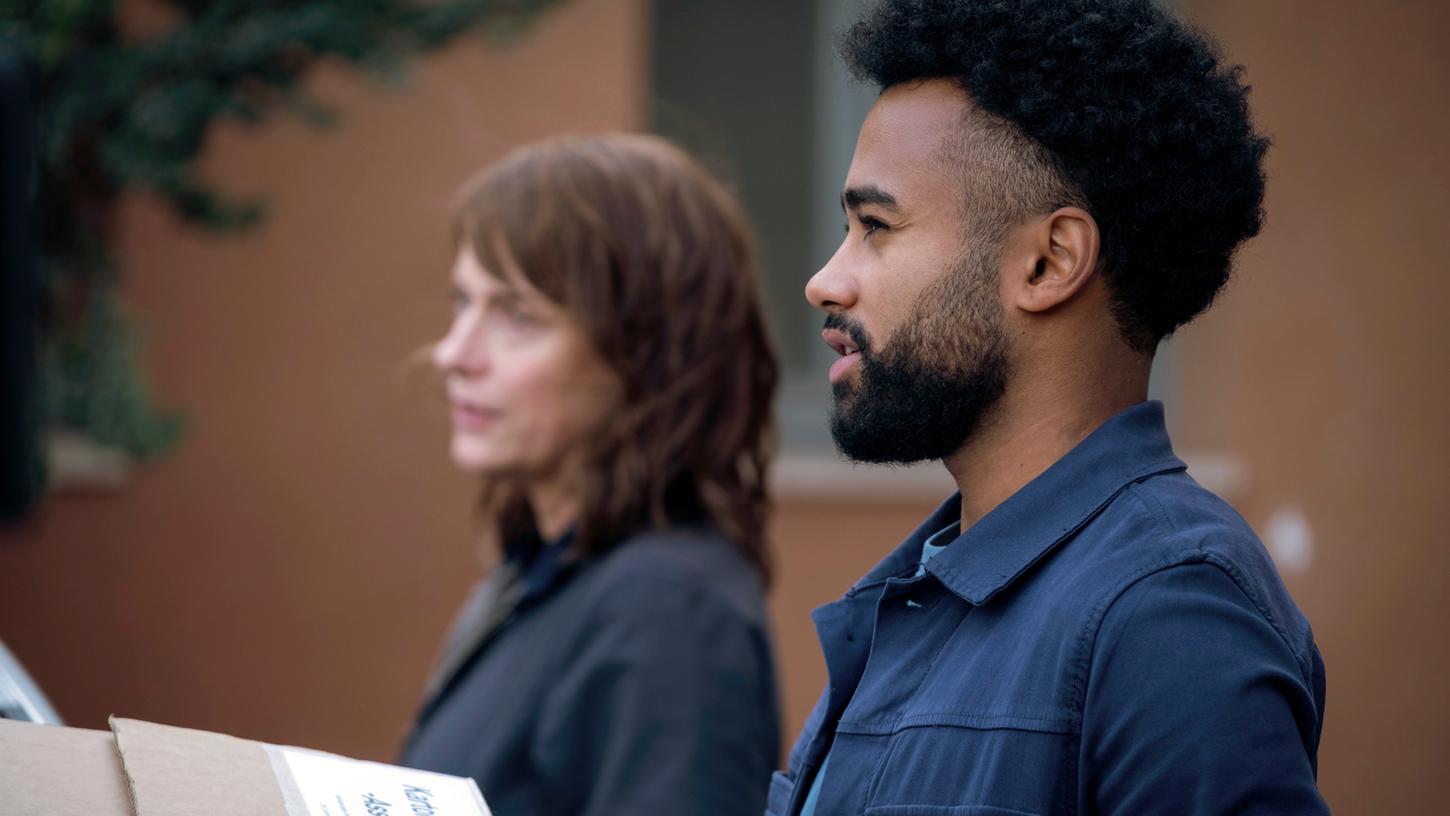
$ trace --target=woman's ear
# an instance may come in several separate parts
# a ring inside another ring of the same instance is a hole
[[[1097,270],[1100,237],[1097,224],[1089,213],[1078,207],[1064,207],[1026,225],[1013,243],[1019,250],[1004,271],[1004,295],[1007,303],[1028,312],[1045,312],[1073,299]]]

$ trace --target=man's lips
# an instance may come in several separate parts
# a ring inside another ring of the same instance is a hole
[[[834,362],[830,367],[828,374],[828,380],[833,385],[846,376],[853,367],[859,362],[860,356],[859,352],[852,352],[841,357]]]
[[[846,333],[835,329],[828,329],[822,331],[822,338],[840,357],[831,365],[828,375],[829,381],[833,384],[845,376],[860,360],[860,352],[854,340]]]
[[[827,328],[822,331],[821,335],[823,340],[836,351],[838,355],[844,355],[860,352],[855,343],[847,333],[836,329]]]

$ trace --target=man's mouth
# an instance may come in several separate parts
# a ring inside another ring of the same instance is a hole
[[[842,331],[828,328],[822,331],[822,338],[840,357],[831,365],[828,375],[829,380],[833,385],[847,375],[850,370],[856,366],[861,357],[861,352],[855,341],[849,335]]]
[[[854,341],[844,332],[832,329],[825,329],[822,333],[823,340],[836,351],[837,355],[844,356],[860,352]]]

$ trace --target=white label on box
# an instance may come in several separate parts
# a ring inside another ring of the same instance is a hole
[[[287,801],[289,816],[492,816],[473,779],[345,758],[301,749],[269,746],[275,764],[286,766],[301,802]]]

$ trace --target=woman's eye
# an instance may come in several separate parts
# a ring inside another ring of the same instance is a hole
[[[501,308],[498,313],[511,325],[515,327],[528,327],[534,325],[539,321],[534,313],[518,305],[508,305]]]
[[[464,310],[469,304],[469,299],[467,295],[458,289],[453,289],[450,295],[450,304],[452,309],[455,314]]]

